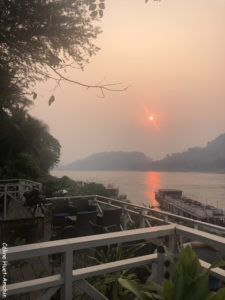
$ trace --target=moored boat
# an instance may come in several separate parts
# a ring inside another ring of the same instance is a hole
[[[171,212],[171,213],[191,218],[206,222],[215,224],[225,226],[225,211],[210,205],[205,205],[202,203],[184,196],[182,190],[170,189],[159,189],[155,194],[155,198],[159,204],[161,209]]]

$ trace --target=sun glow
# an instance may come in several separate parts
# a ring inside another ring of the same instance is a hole
[[[157,113],[156,115],[155,113],[152,109],[150,112],[149,108],[144,105],[143,107],[145,112],[145,122],[150,124],[151,123],[150,127],[151,126],[153,126],[156,130],[160,130],[158,122],[159,122],[159,118]]]

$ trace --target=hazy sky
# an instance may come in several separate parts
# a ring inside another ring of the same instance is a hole
[[[103,32],[95,42],[101,49],[84,71],[73,71],[67,74],[70,78],[92,84],[97,83],[103,79],[105,83],[123,82],[124,86],[131,85],[127,92],[119,93],[107,93],[104,99],[99,98],[100,93],[96,90],[88,90],[72,84],[62,84],[62,88],[55,91],[56,100],[49,108],[48,99],[52,93],[53,86],[50,82],[38,87],[37,91],[39,96],[31,113],[49,125],[51,133],[58,139],[62,146],[61,157],[61,164],[70,162],[87,156],[93,153],[116,150],[131,151],[141,151],[154,159],[159,159],[169,153],[183,151],[195,146],[205,146],[207,142],[225,131],[225,0],[163,0],[146,4],[144,0],[106,0],[106,8],[103,19],[99,23]],[[148,119],[151,114],[156,118],[153,122]]]

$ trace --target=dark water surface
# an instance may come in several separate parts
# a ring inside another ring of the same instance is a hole
[[[157,205],[155,198],[155,192],[160,188],[171,188],[180,189],[184,192],[185,196],[188,196],[205,204],[209,204],[219,208],[225,209],[225,174],[205,173],[179,172],[139,172],[117,171],[53,171],[52,175],[59,177],[66,175],[75,180],[80,180],[90,182],[102,183],[105,185],[112,184],[119,188],[121,194],[126,194],[128,199],[132,201],[132,203],[150,205]]]

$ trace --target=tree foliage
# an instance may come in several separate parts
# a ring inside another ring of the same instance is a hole
[[[90,10],[96,1],[86,0],[79,1],[77,0],[52,0],[25,0],[21,1],[13,0],[2,0],[0,8],[0,49],[1,55],[0,68],[7,66],[10,73],[16,71],[14,80],[18,84],[22,84],[23,87],[29,87],[33,82],[51,77],[49,72],[49,68],[60,70],[70,65],[71,66],[81,67],[88,62],[88,58],[96,53],[98,49],[92,42],[100,32],[100,29],[94,25],[93,20],[97,17],[92,14],[94,10]]]
[[[29,115],[27,111],[32,102],[25,95],[32,94],[33,100],[37,98],[37,93],[33,91],[33,87],[37,82],[51,78],[57,81],[57,85],[63,79],[86,87],[99,88],[103,94],[103,90],[114,90],[114,84],[101,84],[91,86],[65,77],[62,72],[69,67],[82,68],[98,50],[93,42],[101,31],[95,20],[102,17],[105,6],[105,0],[0,0],[0,128],[0,177],[27,175],[27,168],[23,168],[23,173],[17,173],[13,168],[18,167],[23,162],[25,166],[31,166],[32,171],[28,176],[37,177],[40,172],[45,174],[59,161],[60,147],[59,143],[49,132],[47,126]],[[55,99],[53,94],[49,100],[49,106]]]
[[[7,178],[21,178],[38,179],[41,175],[45,174],[58,163],[60,154],[60,144],[49,132],[47,125],[29,115],[25,108],[21,107],[18,105],[13,105],[9,108],[4,108],[0,109],[2,115],[0,121],[0,176]],[[30,165],[30,171],[28,170]]]
[[[53,197],[55,196],[59,197],[68,196],[89,195],[95,195],[95,194],[103,196],[109,196],[109,195],[105,187],[101,184],[96,183],[92,183],[78,182],[73,180],[67,176],[64,176],[60,178],[52,176],[49,176],[45,178],[44,182],[43,182],[46,189],[45,191],[47,196],[49,197]],[[66,190],[67,192],[68,193],[64,194],[63,190]]]

